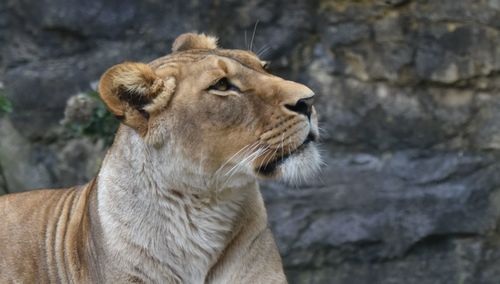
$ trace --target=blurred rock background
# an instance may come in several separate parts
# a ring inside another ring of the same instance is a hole
[[[148,61],[168,53],[173,39],[181,33],[189,31],[208,32],[219,36],[221,45],[228,48],[246,48],[258,19],[253,50],[263,52],[262,59],[270,60],[273,73],[310,85],[320,96],[317,107],[321,117],[324,156],[327,163],[320,178],[298,188],[275,183],[266,184],[263,188],[272,225],[291,283],[500,283],[500,79],[500,0],[358,0],[273,1],[197,0],[180,1],[88,0],[5,0],[0,2],[0,94],[10,101],[13,111],[0,113],[0,192],[16,192],[38,187],[62,187],[88,181],[95,173],[107,147],[115,123],[95,100],[92,88],[105,69],[124,60]]]

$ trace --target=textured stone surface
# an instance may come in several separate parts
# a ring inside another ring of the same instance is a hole
[[[375,154],[362,153],[337,155],[327,158],[327,166],[321,179],[300,189],[286,188],[279,184],[269,184],[263,191],[270,205],[271,224],[277,234],[279,244],[290,273],[305,283],[369,283],[375,275],[380,283],[393,283],[389,280],[395,278],[394,283],[424,283],[460,283],[457,279],[435,275],[449,271],[460,272],[471,281],[482,268],[477,262],[482,261],[483,249],[498,254],[496,238],[490,236],[498,223],[500,199],[500,163],[489,156],[413,151],[400,151],[389,154]],[[500,279],[499,269],[492,272],[491,279]],[[470,267],[461,271],[462,262],[470,262]],[[402,269],[395,272],[394,266]],[[456,258],[463,258],[458,264]]]
[[[124,60],[150,60],[167,52],[173,38],[181,32],[194,30],[217,34],[224,47],[244,48],[250,46],[270,62],[273,73],[306,83],[317,92],[326,165],[318,179],[298,187],[269,182],[263,188],[270,217],[291,283],[498,283],[500,278],[500,244],[499,240],[500,186],[500,0],[456,0],[434,1],[391,0],[239,1],[170,1],[168,5],[161,1],[58,1],[0,0],[0,80],[14,105],[14,112],[0,119],[0,164],[5,180],[0,176],[0,192],[48,186],[64,186],[85,182],[93,175],[106,149],[101,139],[69,137],[60,124],[69,97],[91,89],[91,85],[108,66]]]

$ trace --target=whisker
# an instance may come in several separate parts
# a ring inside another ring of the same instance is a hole
[[[291,151],[293,142],[291,141],[291,137],[288,137],[288,144],[289,146],[287,151],[287,155],[291,155],[292,149]],[[292,172],[289,174],[291,178],[289,179],[293,180],[294,179],[296,174],[294,170],[293,171],[293,167],[292,169],[287,169]]]
[[[270,46],[268,46],[260,50],[257,54],[258,57],[263,57],[266,53],[272,49],[272,47]]]
[[[246,145],[234,154],[228,159],[215,171],[214,176],[216,177],[215,184],[217,187],[219,184],[220,178],[222,174],[221,173],[228,164],[233,160],[240,156],[247,156],[245,155],[244,155],[249,149],[255,147],[253,146],[259,142],[257,141]]]
[[[248,158],[244,160],[240,163],[240,167],[238,168],[243,168],[241,167],[247,166],[251,168],[252,163],[254,162],[256,158],[257,158],[261,155],[262,151],[262,149],[257,149],[256,151],[247,157]],[[234,170],[230,177],[234,175],[237,171],[238,170]]]
[[[258,55],[258,57],[261,52],[269,47],[269,44],[264,44],[263,47],[262,47],[255,53]]]
[[[229,163],[241,153],[246,151],[249,147],[253,147],[257,142],[253,142],[255,143],[247,144],[247,145],[243,147],[229,158],[226,162],[221,165],[216,172],[216,173],[220,170],[221,170]]]
[[[240,155],[243,157],[244,157],[241,161],[237,163],[223,174],[222,176],[224,180],[224,183],[228,183],[227,182],[232,176],[232,174],[237,172],[242,166],[242,165],[246,159],[248,159],[250,155],[247,154],[250,153],[254,150],[251,150],[255,147],[251,147],[253,148],[246,150],[244,155]]]
[[[256,31],[259,21],[260,20],[257,20],[254,26],[254,27],[251,40],[250,42],[250,46],[249,50],[252,51],[254,50],[252,50],[253,46],[253,43]]]
[[[257,158],[262,154],[263,150],[262,148],[258,148],[261,146],[259,145],[256,146],[260,146],[256,148],[252,147],[254,149],[250,150],[253,152],[240,162],[238,164],[225,174],[226,176],[228,175],[230,176],[226,178],[225,183],[226,183],[237,173],[240,168],[242,168],[247,165],[251,165],[255,160]]]
[[[261,160],[261,164],[260,167],[266,166],[268,162],[269,162],[272,157],[273,152],[274,152],[272,148],[268,148],[269,151],[268,152],[265,156],[263,160],[262,162]]]
[[[271,160],[276,154],[279,148],[277,146],[272,153],[272,155],[268,158],[270,158],[268,162],[267,160],[266,163],[270,162]]]
[[[282,133],[280,146],[281,150],[281,161],[283,161],[284,153],[284,133]]]
[[[244,33],[245,46],[248,50],[249,45],[248,47],[247,36],[247,32],[245,28]]]
[[[253,153],[252,154],[248,156],[234,166],[225,174],[224,175],[226,176],[232,171],[238,168],[240,164],[241,164],[247,161],[247,160]],[[252,147],[250,148],[248,152],[252,152],[256,150],[256,148],[260,145],[257,143]]]
[[[328,134],[327,130],[324,128],[318,126],[318,131],[320,135],[320,136],[324,136]]]
[[[267,152],[260,163],[258,168],[261,169],[264,164],[264,163],[268,157],[272,152],[273,151],[267,151],[271,149],[270,148],[266,146],[266,152]]]

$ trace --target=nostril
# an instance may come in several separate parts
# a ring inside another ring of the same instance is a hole
[[[307,115],[305,116],[310,117],[312,109],[313,101],[313,96],[309,97],[298,100],[296,104],[294,105],[285,105],[286,108],[292,111],[302,114]]]
[[[286,108],[294,112],[300,113],[301,114],[308,115],[308,106],[305,102],[301,101],[299,101],[295,104],[297,105],[286,105]]]

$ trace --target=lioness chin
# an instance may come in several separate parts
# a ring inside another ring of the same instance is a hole
[[[318,134],[316,113],[312,105],[314,93],[306,86],[271,75],[265,70],[265,63],[250,51],[218,49],[214,38],[198,34],[183,34],[174,41],[172,53],[147,64],[126,62],[112,67],[100,78],[99,93],[108,108],[122,123],[96,177],[86,185],[62,190],[40,190],[0,197],[0,283],[286,283],[281,260],[267,221],[267,216],[257,182],[258,178],[281,178],[288,180],[307,178],[318,167],[319,157],[315,144]]]

